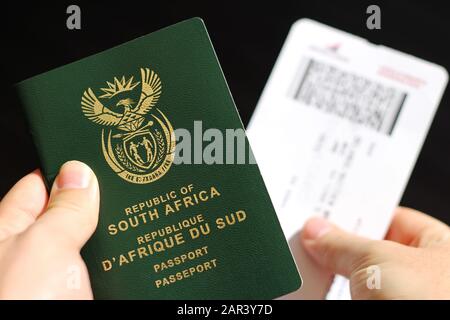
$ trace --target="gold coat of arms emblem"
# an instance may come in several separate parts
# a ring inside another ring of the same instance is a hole
[[[120,177],[129,182],[139,184],[144,184],[153,182],[165,175],[173,163],[175,147],[175,134],[170,122],[164,114],[156,105],[162,93],[162,84],[158,75],[148,68],[140,68],[141,81],[134,82],[134,76],[127,79],[124,75],[120,78],[115,77],[112,82],[106,81],[107,87],[100,88],[101,94],[97,97],[91,87],[84,91],[81,101],[82,111],[87,118],[96,124],[102,126],[101,137],[101,145],[103,154],[107,163]]]

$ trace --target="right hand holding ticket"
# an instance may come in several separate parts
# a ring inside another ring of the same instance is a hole
[[[321,218],[312,218],[305,224],[301,238],[302,245],[315,261],[335,274],[343,275],[350,279],[351,294],[353,299],[450,299],[450,228],[445,224],[423,213],[407,208],[398,208],[395,214],[385,240],[381,241],[370,240],[351,234],[340,229]],[[373,288],[367,282],[372,273],[369,268],[380,270],[379,288]]]

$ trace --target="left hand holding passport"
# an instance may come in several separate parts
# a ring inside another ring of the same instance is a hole
[[[81,162],[71,161],[62,166],[48,199],[43,179],[39,171],[35,171],[22,178],[9,192],[0,203],[0,299],[92,299],[93,295],[86,266],[80,255],[80,250],[93,233],[97,225],[99,209],[99,198],[98,183],[95,175],[90,168]]]

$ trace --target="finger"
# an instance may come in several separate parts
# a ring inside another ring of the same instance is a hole
[[[57,241],[65,242],[70,246],[76,246],[79,250],[83,246],[93,233],[97,225],[98,220],[99,202],[99,194],[98,183],[95,175],[91,169],[86,165],[77,161],[69,161],[62,166],[53,186],[52,189],[47,209],[30,230],[36,228],[49,234]]]
[[[385,238],[389,240],[412,246],[425,247],[436,244],[437,244],[450,238],[450,230],[448,226],[442,222],[432,217],[414,209],[399,207],[395,211],[392,222]]]
[[[336,274],[340,274],[348,277],[360,266],[362,262],[367,260],[373,256],[374,241],[351,234],[344,231],[331,224],[324,219],[320,218],[311,218],[305,225],[301,234],[301,242],[308,254],[321,266],[331,271]]]
[[[4,197],[0,203],[0,241],[7,237],[21,232],[28,228],[44,210],[47,203],[48,197],[45,185],[41,174],[39,170],[35,170],[18,181]]]

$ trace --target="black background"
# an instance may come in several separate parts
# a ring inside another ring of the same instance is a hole
[[[243,121],[247,124],[291,25],[299,18],[308,17],[368,39],[372,42],[382,44],[439,64],[450,70],[449,21],[450,12],[444,2],[414,1],[367,2],[363,1],[260,1],[254,2],[230,1],[104,1],[74,2],[56,1],[52,2],[30,1],[1,2],[1,29],[0,50],[2,54],[0,69],[1,73],[0,138],[0,198],[22,176],[40,165],[10,84],[101,51],[187,18],[198,16],[204,19]],[[448,89],[444,96],[401,203],[429,213],[450,224],[450,136],[448,129],[450,122],[450,103]],[[66,28],[66,7],[71,4],[80,5],[82,13],[82,30],[71,31]],[[367,30],[366,25],[366,9],[369,4],[378,4],[381,8],[382,30]]]

